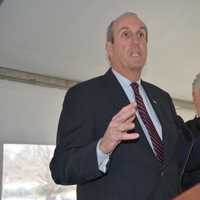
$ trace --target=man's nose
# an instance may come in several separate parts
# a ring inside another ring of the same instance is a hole
[[[133,34],[131,40],[132,43],[134,44],[138,44],[140,40],[139,39],[137,35],[135,34]]]

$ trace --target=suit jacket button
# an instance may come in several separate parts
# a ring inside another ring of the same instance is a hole
[[[161,177],[163,177],[165,175],[164,171],[161,171]]]

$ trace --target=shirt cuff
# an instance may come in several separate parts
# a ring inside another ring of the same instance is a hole
[[[110,158],[110,153],[108,154],[106,154],[100,150],[99,146],[101,141],[101,139],[100,139],[97,144],[96,150],[97,156],[98,167],[100,171],[103,171],[101,172],[106,173],[107,171],[107,165]]]

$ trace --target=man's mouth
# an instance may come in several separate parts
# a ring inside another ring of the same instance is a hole
[[[142,55],[138,52],[132,52],[130,55],[133,57],[140,57]]]

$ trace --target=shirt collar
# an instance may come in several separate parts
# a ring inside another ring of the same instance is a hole
[[[112,71],[115,76],[120,83],[121,84],[126,87],[130,87],[130,85],[132,82],[124,76],[112,68]],[[140,87],[141,85],[141,80],[140,78],[137,82],[139,85]]]

